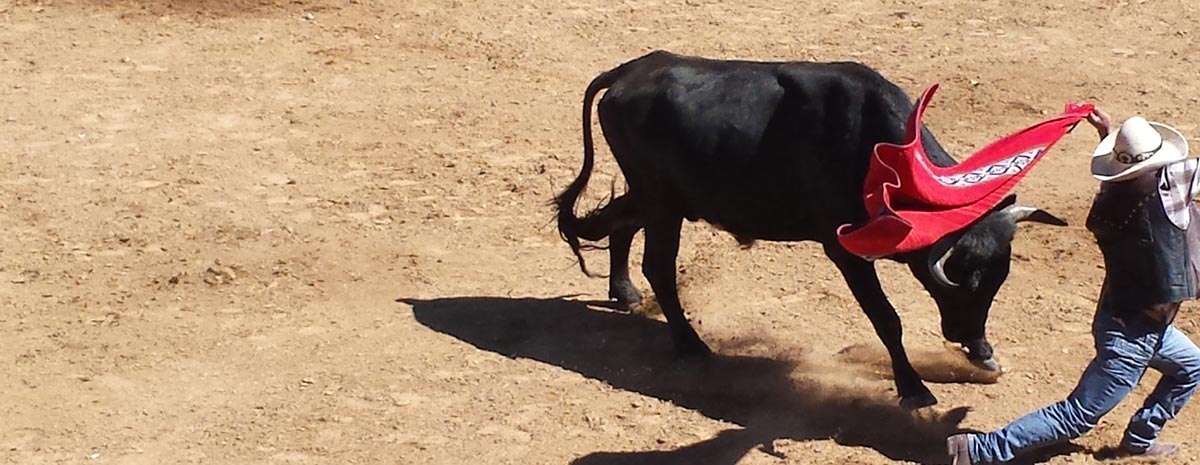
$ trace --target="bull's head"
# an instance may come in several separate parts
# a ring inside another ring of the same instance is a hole
[[[969,359],[978,366],[991,370],[998,370],[999,366],[994,357],[992,348],[986,337],[985,325],[993,299],[1009,274],[1011,255],[1011,243],[1019,223],[1027,221],[1062,226],[1068,225],[1065,221],[1040,209],[1017,205],[1014,196],[1010,195],[988,214],[962,231],[944,238],[909,262],[910,268],[936,302],[941,315],[943,336],[949,341],[961,344],[967,349]]]

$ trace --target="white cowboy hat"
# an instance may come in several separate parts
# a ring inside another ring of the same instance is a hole
[[[1094,151],[1091,166],[1093,176],[1101,181],[1120,181],[1129,179],[1148,169],[1158,168],[1187,158],[1188,146],[1186,139],[1174,128],[1160,123],[1150,122],[1139,116],[1134,116],[1125,121],[1118,130],[1105,137]]]

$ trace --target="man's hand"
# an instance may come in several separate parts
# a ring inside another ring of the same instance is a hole
[[[1105,138],[1111,131],[1111,119],[1108,114],[1098,108],[1094,108],[1092,112],[1087,117],[1088,122],[1097,130],[1098,134],[1101,139]]]

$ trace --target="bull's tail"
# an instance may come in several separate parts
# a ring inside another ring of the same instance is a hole
[[[608,236],[611,231],[612,217],[604,212],[615,213],[617,205],[624,206],[625,202],[614,202],[600,206],[582,218],[577,217],[574,211],[576,202],[587,186],[594,166],[594,146],[591,117],[594,98],[600,91],[609,87],[619,78],[622,66],[600,74],[588,85],[583,99],[582,116],[582,126],[584,157],[580,175],[553,200],[557,210],[557,225],[561,237],[571,248],[578,260],[581,270],[590,277],[597,277],[587,269],[581,250],[580,238],[590,241],[598,241]]]

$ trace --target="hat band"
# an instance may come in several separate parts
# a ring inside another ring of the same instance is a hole
[[[1116,152],[1113,157],[1119,162],[1125,164],[1133,164],[1142,162],[1150,158],[1162,148],[1164,142],[1161,138],[1157,147],[1149,151],[1133,154],[1135,153],[1123,152]]]

